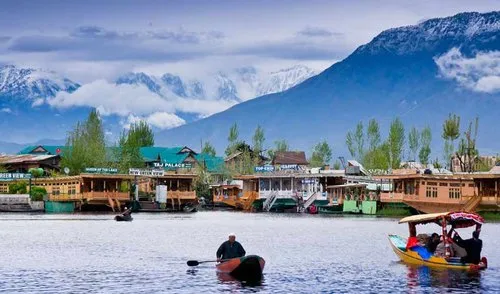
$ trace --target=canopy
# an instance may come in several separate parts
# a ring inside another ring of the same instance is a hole
[[[484,219],[479,215],[474,213],[466,212],[446,212],[442,213],[425,214],[406,217],[400,220],[399,223],[403,223],[424,224],[434,222],[440,224],[444,217],[447,224],[449,224],[457,228],[464,228],[476,225],[481,225],[484,223]]]

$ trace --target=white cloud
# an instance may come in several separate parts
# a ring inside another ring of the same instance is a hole
[[[2,108],[1,107],[0,112],[8,113],[12,113],[12,110],[9,108]]]
[[[140,115],[148,114],[154,111],[162,110],[171,112],[174,111],[173,105],[156,94],[151,92],[145,86],[121,85],[112,84],[104,80],[97,80],[81,87],[73,93],[60,92],[53,98],[48,99],[48,104],[57,108],[69,108],[75,106],[88,106],[97,108],[103,116],[114,114],[121,116],[126,116],[132,113]]]
[[[129,115],[126,121],[122,123],[124,127],[128,129],[132,123],[138,122],[142,120],[145,121],[152,126],[161,129],[167,129],[176,127],[182,125],[186,123],[183,119],[174,114],[165,112],[155,112],[150,115],[142,117],[137,116],[133,115]]]
[[[35,107],[43,105],[45,102],[46,101],[42,98],[38,98],[34,100],[32,104],[32,107]]]
[[[477,92],[482,92],[491,93],[500,91],[500,51],[480,52],[473,57],[467,57],[462,54],[459,49],[453,48],[445,54],[435,59],[435,61],[439,69],[441,76],[447,79],[456,80],[461,86]]]

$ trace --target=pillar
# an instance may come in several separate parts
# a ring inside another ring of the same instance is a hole
[[[95,181],[91,180],[91,188],[90,192],[93,192],[94,190],[94,182]]]
[[[498,178],[496,181],[495,179],[495,201],[498,206],[498,198],[499,194],[498,187],[498,180],[499,182]]]

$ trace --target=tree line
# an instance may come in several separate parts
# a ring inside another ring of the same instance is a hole
[[[71,174],[79,174],[89,167],[106,167],[117,168],[120,172],[127,173],[129,168],[136,167],[141,167],[145,164],[140,153],[140,148],[145,147],[154,146],[154,133],[150,126],[144,121],[133,122],[128,129],[124,129],[121,134],[118,141],[113,145],[107,146],[103,124],[98,111],[93,108],[85,121],[77,123],[75,127],[68,133],[61,163],[62,168],[69,168]]]

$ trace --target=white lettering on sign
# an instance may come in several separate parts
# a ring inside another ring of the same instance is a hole
[[[129,175],[144,176],[164,176],[165,173],[164,170],[158,169],[138,169],[130,168],[129,171]]]

